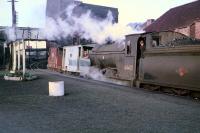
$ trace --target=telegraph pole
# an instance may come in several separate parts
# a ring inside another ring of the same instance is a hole
[[[17,13],[15,9],[15,2],[19,2],[18,1],[12,0],[7,2],[11,2],[12,8],[12,27],[15,28],[17,24]]]
[[[12,8],[12,29],[14,30],[15,36],[16,38],[16,32],[17,18],[17,14],[15,8],[15,2],[18,2],[14,0],[10,0],[10,1],[7,2],[11,2]],[[13,51],[14,55],[14,57],[12,66],[14,66],[14,71],[16,68],[16,54],[15,47],[16,49],[15,45],[12,46],[11,44],[11,50],[13,46],[14,51],[13,49],[14,53]]]

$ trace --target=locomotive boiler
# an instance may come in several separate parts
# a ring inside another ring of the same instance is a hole
[[[106,77],[116,79],[127,81],[131,81],[131,77],[132,78],[134,73],[129,73],[128,69],[130,69],[132,70],[133,63],[131,58],[125,56],[125,46],[122,44],[105,44],[107,45],[102,45],[95,47],[90,55],[91,62],[92,66],[95,66],[99,68]],[[127,68],[124,68],[125,67]]]
[[[122,80],[129,81],[131,86],[135,85],[139,87],[140,85],[147,84],[159,86],[163,86],[168,87],[191,91],[200,91],[200,41],[188,37],[182,34],[174,32],[168,31],[161,32],[147,33],[139,34],[135,34],[127,35],[125,41],[125,46],[117,44],[105,45],[95,47],[90,55],[92,65],[101,69],[103,74],[107,77]]]

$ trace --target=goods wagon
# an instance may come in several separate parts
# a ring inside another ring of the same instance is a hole
[[[62,70],[66,72],[81,74],[79,73],[84,72],[88,71],[91,63],[90,64],[89,54],[92,49],[95,46],[92,44],[88,45],[81,45],[67,46],[63,47],[63,49]]]
[[[61,71],[62,69],[62,62],[63,48],[57,47],[50,47],[49,50],[48,63],[47,68],[48,66],[48,69],[56,71]]]

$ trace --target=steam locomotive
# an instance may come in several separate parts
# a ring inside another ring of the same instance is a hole
[[[174,32],[168,31],[161,32],[136,34],[127,35],[125,41],[125,45],[114,44],[110,45],[103,45],[95,47],[90,54],[90,57],[92,65],[100,69],[105,76],[110,78],[124,81],[128,81],[130,86],[135,86],[139,87],[145,85],[150,85],[160,89],[161,87],[166,88],[177,88],[173,91],[180,92],[200,92],[200,41],[188,37],[182,34]]]

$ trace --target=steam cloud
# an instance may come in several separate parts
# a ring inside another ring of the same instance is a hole
[[[90,39],[99,44],[104,44],[108,38],[113,41],[114,41],[119,44],[122,43],[125,38],[126,33],[127,34],[131,34],[142,31],[138,31],[134,30],[129,26],[123,26],[119,24],[115,23],[113,25],[113,17],[111,12],[109,11],[106,18],[102,20],[95,19],[92,15],[91,11],[89,9],[86,13],[82,13],[80,16],[74,15],[73,11],[77,5],[73,4],[70,4],[66,9],[64,13],[67,17],[63,19],[62,17],[57,17],[56,19],[48,17],[46,19],[46,23],[45,28],[41,29],[39,33],[41,37],[42,38],[50,40],[54,40],[62,38],[65,38],[69,36],[73,36],[78,34],[81,38],[88,39]],[[6,33],[10,41],[14,41],[16,40],[16,36],[15,29],[10,27],[6,29]]]
[[[9,27],[11,28],[6,28],[5,32],[8,38],[8,40],[13,41],[17,40],[16,39],[16,37],[15,28]]]
[[[46,38],[51,40],[54,39],[59,39],[62,37],[64,38],[68,36],[73,36],[73,35],[78,33],[81,37],[86,39],[90,39],[99,44],[101,44],[105,43],[105,40],[109,38],[113,41],[118,42],[122,42],[120,41],[124,40],[124,35],[133,33],[133,31],[130,26],[124,27],[118,24],[113,24],[113,17],[111,12],[109,11],[107,15],[106,19],[100,21],[96,19],[92,18],[91,10],[90,12],[88,9],[88,11],[80,16],[77,16],[73,14],[73,9],[77,6],[75,5],[69,5],[65,11],[66,18],[64,19],[60,17],[56,18],[58,19],[48,18],[46,20],[46,26],[44,30],[43,31],[45,34]]]
[[[88,70],[81,73],[80,73],[82,77],[86,78],[86,77],[90,79],[101,81],[109,83],[112,83],[120,85],[126,86],[130,85],[126,82],[124,82],[119,80],[115,80],[110,78],[108,78],[104,75],[103,75],[101,70],[98,68],[94,67],[90,67]]]

